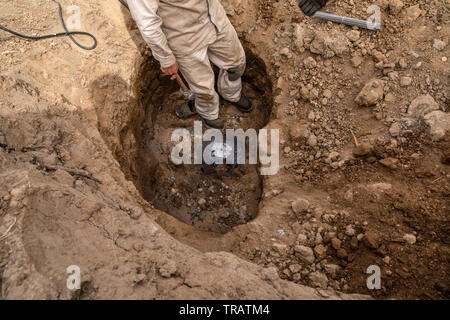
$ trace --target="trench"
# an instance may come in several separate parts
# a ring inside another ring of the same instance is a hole
[[[198,115],[185,121],[177,118],[174,112],[176,106],[184,101],[176,81],[172,81],[161,73],[159,64],[150,56],[143,59],[137,68],[132,85],[135,99],[128,99],[129,105],[121,111],[126,114],[124,119],[115,124],[112,116],[106,120],[107,99],[124,100],[117,97],[108,98],[109,95],[117,95],[117,84],[109,88],[98,102],[103,108],[98,114],[100,131],[113,152],[127,178],[134,183],[144,199],[156,208],[197,229],[223,234],[231,230],[235,226],[249,222],[257,216],[263,187],[257,164],[227,165],[188,164],[176,165],[171,161],[170,155],[175,142],[171,141],[172,131],[183,127],[193,135],[195,121],[202,120]],[[252,113],[242,113],[226,100],[220,99],[220,118],[225,121],[227,129],[253,129],[257,132],[269,122],[273,104],[272,87],[264,62],[246,47],[247,68],[243,78],[243,92],[253,101],[254,107]],[[119,113],[117,102],[110,112]],[[120,144],[110,135],[118,135]],[[112,131],[111,126],[117,125],[121,128]],[[99,84],[97,90],[103,90]],[[246,152],[248,156],[248,138]],[[208,129],[203,126],[203,132]]]

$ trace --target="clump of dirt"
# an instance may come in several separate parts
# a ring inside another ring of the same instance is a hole
[[[175,107],[184,102],[184,98],[178,90],[178,85],[159,72],[159,68],[152,61],[143,63],[140,72],[138,90],[142,93],[141,102],[145,112],[145,119],[141,141],[140,161],[137,166],[139,181],[136,181],[142,191],[143,197],[157,208],[198,229],[221,233],[225,233],[235,226],[249,221],[257,215],[262,191],[261,177],[257,165],[213,165],[204,164],[200,165],[189,164],[175,165],[170,159],[172,149],[171,135],[177,128],[185,128],[189,130],[193,141],[194,131],[194,121],[202,121],[199,116],[186,120],[181,120],[175,116]],[[264,62],[256,57],[251,51],[247,49],[247,70],[243,77],[243,92],[253,101],[254,109],[250,114],[242,114],[230,103],[221,99],[220,104],[220,118],[226,120],[226,128],[246,131],[250,129],[259,130],[267,124],[273,104],[271,83],[268,79]],[[208,128],[203,127],[203,132]]]

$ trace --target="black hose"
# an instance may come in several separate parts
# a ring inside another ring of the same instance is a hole
[[[91,33],[79,31],[69,31],[67,28],[63,17],[61,4],[57,0],[52,0],[58,5],[59,11],[59,16],[63,27],[65,31],[60,33],[44,35],[42,36],[27,36],[11,30],[1,25],[0,24],[0,29],[10,33],[21,38],[32,40],[39,40],[63,36],[67,36],[79,47],[86,50],[94,50],[97,46],[97,39]],[[83,35],[88,36],[92,38],[94,42],[92,46],[84,46],[79,43],[72,35]]]
[[[119,0],[123,6],[124,5],[129,11],[129,7],[127,3],[123,0]]]
[[[97,46],[97,41],[96,37],[92,34],[87,32],[77,31],[69,31],[67,28],[63,17],[61,4],[57,0],[53,0],[58,6],[60,19],[65,32],[40,36],[30,36],[24,35],[9,29],[1,25],[0,24],[0,29],[4,31],[8,32],[18,37],[30,40],[39,40],[63,36],[67,36],[79,47],[86,50],[94,50]],[[81,45],[72,35],[85,35],[91,37],[95,43],[89,47]],[[129,7],[126,1],[122,0],[118,1],[129,10]]]

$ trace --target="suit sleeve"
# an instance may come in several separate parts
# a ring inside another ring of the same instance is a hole
[[[159,0],[128,0],[128,4],[131,14],[137,25],[142,36],[150,48],[155,59],[159,61],[162,67],[165,68],[172,66],[176,61],[171,49],[168,45],[167,39],[161,28],[162,24],[162,20],[156,13],[159,6]]]

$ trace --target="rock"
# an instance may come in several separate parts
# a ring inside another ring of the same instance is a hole
[[[321,243],[314,248],[314,252],[317,259],[319,260],[323,260],[326,256],[326,249]]]
[[[412,234],[405,234],[403,238],[408,244],[412,245],[416,243],[416,237]]]
[[[388,102],[394,102],[396,100],[395,96],[391,93],[387,93],[385,97],[385,101]]]
[[[384,81],[377,79],[373,79],[366,84],[356,98],[355,101],[358,105],[363,106],[369,106],[376,105],[383,98],[384,92]]]
[[[315,113],[312,111],[310,111],[308,115],[308,118],[312,123],[315,119]]]
[[[313,134],[311,134],[308,139],[307,144],[312,147],[316,146],[317,144],[317,137]]]
[[[385,55],[380,52],[377,50],[373,50],[372,55],[375,61],[378,62],[382,62],[386,59]]]
[[[301,270],[301,266],[298,264],[293,264],[289,266],[289,270],[294,274],[299,273]]]
[[[346,33],[347,38],[352,42],[354,42],[360,39],[360,31],[356,30],[351,30]]]
[[[347,201],[351,201],[349,202],[353,201],[354,197],[353,191],[354,190],[350,189],[346,191],[344,195],[344,199]]]
[[[363,143],[362,143],[353,148],[353,155],[356,157],[362,157],[366,156],[370,154],[372,150],[372,148],[370,145]]]
[[[301,198],[299,199],[298,199],[293,202],[292,203],[292,208],[295,214],[299,215],[305,213],[309,208],[310,204],[308,200]]]
[[[177,267],[175,261],[170,260],[159,268],[159,272],[163,277],[168,278],[175,274],[177,271]]]
[[[341,268],[341,267],[335,264],[324,264],[323,267],[326,273],[335,275]]]
[[[400,58],[398,63],[399,63],[400,68],[405,69],[408,67],[408,64],[404,58]]]
[[[323,243],[323,239],[320,233],[318,231],[315,238],[315,244],[318,245]]]
[[[356,232],[353,226],[351,225],[347,225],[346,227],[345,234],[350,237],[354,236],[356,233]]]
[[[362,238],[364,245],[365,245],[369,248],[373,249],[377,249],[378,247],[378,236],[374,233],[369,231],[365,233],[363,238]]]
[[[203,198],[202,198],[198,200],[198,204],[201,206],[205,205],[206,204],[206,200]]]
[[[351,59],[352,66],[356,68],[360,66],[362,63],[363,60],[360,56],[356,56]]]
[[[407,111],[408,115],[414,118],[421,118],[432,111],[439,110],[439,106],[435,101],[430,95],[423,95],[418,97],[412,101]]]
[[[323,96],[328,99],[330,99],[333,95],[334,94],[330,91],[332,90],[326,89],[325,89],[323,93]]]
[[[398,159],[390,157],[388,158],[386,158],[379,161],[380,163],[381,164],[386,167],[392,169],[396,169],[397,167]]]
[[[309,90],[305,87],[301,87],[300,92],[300,96],[305,100],[309,100],[310,98],[310,94]]]
[[[313,53],[322,55],[325,58],[330,58],[336,55],[340,56],[348,52],[350,43],[347,38],[342,35],[341,33],[337,32],[332,33],[324,31],[315,31],[314,38],[310,45],[309,50]]]
[[[399,14],[403,8],[404,7],[404,3],[400,0],[390,0],[389,3],[389,8],[391,13],[395,15]]]
[[[427,132],[430,137],[433,141],[439,141],[443,139],[450,130],[450,114],[442,111],[433,111],[424,116],[424,120],[427,128]]]
[[[340,249],[341,247],[341,240],[337,239],[339,238],[334,238],[332,239],[331,240],[331,246],[336,250]]]
[[[390,133],[392,137],[398,137],[400,135],[401,129],[401,125],[399,123],[395,122],[391,125],[391,126],[389,130],[389,134]]]
[[[412,78],[410,77],[401,77],[400,80],[400,84],[403,88],[404,87],[411,85],[412,81]]]
[[[358,248],[359,244],[357,237],[353,237],[350,241],[350,245],[353,250],[356,250]]]
[[[342,259],[348,258],[347,257],[348,255],[345,249],[341,248],[337,250],[337,256]]]
[[[310,264],[314,262],[315,260],[315,258],[313,250],[309,247],[308,247],[301,245],[297,245],[294,247],[294,251],[297,253],[298,253],[300,259],[305,262]]]
[[[301,244],[303,245],[307,243],[308,241],[308,240],[307,236],[303,234],[299,234],[297,237],[297,241]]]
[[[315,68],[317,65],[317,64],[316,60],[312,57],[309,57],[305,59],[304,62],[305,67],[309,69]]]
[[[412,6],[405,9],[402,13],[402,19],[406,21],[407,22],[411,22],[415,20],[421,15],[422,11],[419,6],[419,4]]]
[[[283,57],[289,58],[291,55],[289,48],[285,47],[286,48],[282,48],[280,52],[280,55]]]
[[[307,32],[306,28],[301,25],[295,23],[294,36],[296,38],[298,46],[300,47],[304,46],[304,40]]]
[[[272,246],[273,249],[277,252],[282,255],[285,255],[288,251],[288,246],[285,244],[278,243],[274,243]]]
[[[446,47],[446,43],[443,41],[438,39],[434,39],[433,43],[433,47],[439,51],[445,50],[443,49]]]
[[[321,288],[326,289],[328,285],[328,279],[326,275],[318,271],[316,271],[309,274],[309,279],[311,280],[311,284],[316,287],[320,287]]]

